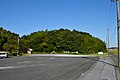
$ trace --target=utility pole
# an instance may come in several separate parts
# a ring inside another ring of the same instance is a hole
[[[116,0],[116,6],[117,18],[117,26],[118,38],[118,67],[120,67],[120,21],[119,8],[119,0]]]
[[[112,2],[116,2],[116,7],[117,19],[117,28],[118,40],[118,67],[120,67],[120,20],[119,7],[119,0],[114,1],[116,0],[111,0]]]
[[[109,30],[111,29],[107,29],[107,50],[109,56]]]
[[[17,39],[18,39],[18,45],[17,54],[19,54],[19,35]]]

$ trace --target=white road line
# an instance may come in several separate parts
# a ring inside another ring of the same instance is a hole
[[[2,69],[10,69],[15,67],[11,66],[7,66],[5,67],[0,67],[0,71]]]
[[[17,62],[20,63],[32,63],[32,61],[24,61],[22,62]]]
[[[37,65],[32,65],[20,66],[10,66],[0,67],[0,70],[7,69],[20,68],[30,67],[39,66],[46,66],[48,64],[35,64]]]

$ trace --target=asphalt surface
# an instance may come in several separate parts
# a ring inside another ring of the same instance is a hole
[[[118,56],[115,54],[111,52],[109,53],[111,56],[111,58],[114,62],[116,66],[118,63]]]
[[[78,80],[81,75],[82,74],[89,70],[95,63],[98,59],[99,58],[92,57],[88,58],[88,57],[57,57],[37,56],[29,56],[27,57],[14,57],[2,59],[0,59],[0,80]]]
[[[116,67],[116,74],[117,80],[120,80],[120,68],[118,66],[118,56],[112,52],[110,52],[111,58],[114,63],[114,64]]]

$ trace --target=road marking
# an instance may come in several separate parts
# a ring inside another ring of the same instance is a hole
[[[24,61],[22,62],[17,62],[20,63],[32,63],[32,61]]]
[[[26,65],[20,66],[10,66],[0,67],[0,70],[7,69],[20,68],[30,67],[39,66],[46,66],[48,64],[37,64],[33,65],[28,65],[24,66]]]
[[[91,69],[89,69],[85,72],[81,74],[79,78],[76,80],[84,80],[87,75],[88,74],[89,74],[92,69],[93,71],[93,69],[97,64],[99,62],[95,62],[90,68]]]
[[[4,69],[8,69],[19,68],[28,67],[26,66],[8,66],[4,67],[0,67],[0,70]]]
[[[15,67],[12,66],[9,66],[5,67],[0,67],[0,69],[10,69]]]

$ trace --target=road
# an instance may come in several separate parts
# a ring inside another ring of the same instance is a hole
[[[80,76],[82,74],[89,70],[98,59],[99,58],[89,57],[91,58],[74,57],[60,57],[44,56],[29,56],[25,57],[13,57],[4,59],[0,59],[0,80],[77,80]]]

